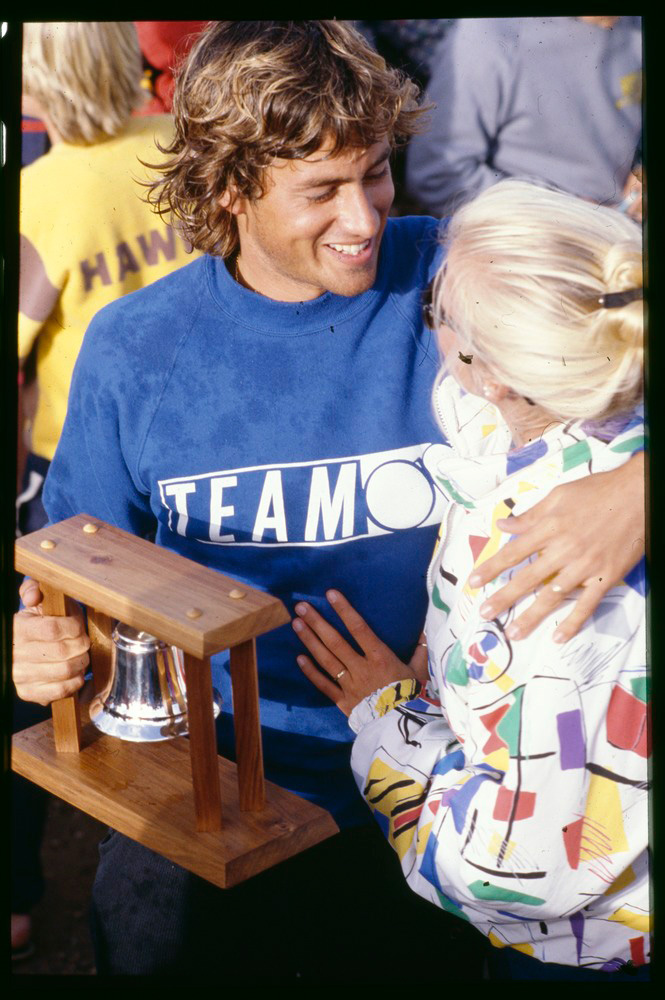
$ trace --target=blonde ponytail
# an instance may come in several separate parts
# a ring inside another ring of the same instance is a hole
[[[611,294],[642,288],[642,249],[640,227],[614,209],[598,206],[574,196],[518,180],[502,180],[457,211],[447,231],[447,268],[435,286],[435,313],[447,315],[449,323],[477,360],[483,362],[502,382],[518,394],[527,397],[559,419],[603,419],[635,405],[643,394],[643,302],[641,298],[619,305]]]

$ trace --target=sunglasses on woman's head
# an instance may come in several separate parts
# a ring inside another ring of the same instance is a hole
[[[435,279],[432,279],[422,294],[422,317],[424,325],[430,330],[435,331],[445,322],[445,317],[439,317],[435,314],[433,304],[433,289]]]
[[[424,325],[429,329],[435,332],[443,325],[450,326],[445,313],[436,313],[433,304],[433,294],[434,278],[423,292],[422,318]],[[458,356],[459,360],[466,364],[472,364],[473,354],[466,355],[459,351]]]

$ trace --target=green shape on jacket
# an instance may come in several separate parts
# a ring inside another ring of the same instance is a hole
[[[618,442],[618,443],[610,447],[610,450],[616,453],[631,452],[637,451],[644,447],[645,440],[643,435],[638,435],[627,440]]]
[[[448,605],[443,601],[440,594],[438,590],[438,586],[436,584],[433,589],[431,598],[433,603],[435,607],[443,611],[448,614],[450,613],[450,609]]]
[[[450,653],[446,667],[445,677],[447,682],[461,686],[467,686],[469,681],[467,664],[462,654],[462,646],[460,641],[458,640],[453,647]]]
[[[648,702],[650,694],[650,678],[645,675],[643,676],[631,679],[630,684],[633,695],[642,702],[644,703]]]
[[[481,880],[477,880],[469,885],[468,888],[476,898],[480,899],[505,902],[508,903],[521,903],[526,905],[537,906],[543,904],[545,900],[539,897],[533,896],[520,892],[503,888]]]
[[[520,730],[521,714],[521,705],[524,688],[522,687],[513,692],[514,702],[510,709],[500,721],[496,729],[497,735],[506,743],[511,757],[517,756]]]
[[[591,452],[589,444],[587,440],[582,440],[568,447],[563,450],[563,473],[581,464],[588,462],[591,458]]]
[[[460,905],[455,903],[440,890],[436,887],[435,889],[439,903],[442,909],[452,914],[469,922],[470,920],[469,916],[461,909]]]
[[[437,477],[439,480],[446,488],[449,492],[453,500],[468,509],[474,509],[475,504],[462,496],[457,491],[450,481],[441,477]]]

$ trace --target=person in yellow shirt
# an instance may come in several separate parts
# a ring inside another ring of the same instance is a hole
[[[23,169],[21,175],[20,220],[19,354],[25,375],[34,370],[36,379],[23,389],[22,416],[33,410],[20,494],[17,500],[17,533],[33,532],[47,521],[41,501],[41,487],[58,442],[65,416],[71,377],[87,326],[96,312],[111,301],[140,288],[188,263],[188,248],[173,228],[147,205],[141,184],[151,176],[146,165],[160,159],[158,146],[168,146],[174,130],[171,115],[134,116],[148,96],[141,85],[142,59],[135,28],[131,22],[36,22],[24,24],[23,75],[23,112],[44,122],[51,144],[50,151]],[[47,799],[41,791],[15,778],[12,818],[12,958],[28,957],[32,950],[30,911],[44,890],[38,855]],[[27,704],[15,699],[14,727],[18,730],[38,720]]]
[[[49,152],[24,169],[21,174],[20,231],[19,357],[24,361],[35,351],[37,398],[24,479],[24,492],[33,507],[19,503],[19,531],[35,530],[42,515],[34,496],[54,454],[64,419],[70,380],[86,328],[95,313],[110,301],[144,286],[189,262],[188,248],[173,229],[147,205],[141,184],[150,178],[149,164],[159,159],[158,147],[170,143],[173,129],[171,115],[133,117],[147,96],[141,85],[142,59],[135,28],[131,22],[32,22],[24,25],[23,82],[23,111],[44,121],[52,145]]]

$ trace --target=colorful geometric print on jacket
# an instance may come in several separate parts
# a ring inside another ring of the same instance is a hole
[[[437,452],[432,472],[450,504],[429,573],[430,605],[426,626],[430,677],[426,690],[414,698],[405,693],[382,718],[375,710],[380,691],[357,706],[349,721],[358,734],[351,761],[358,784],[398,856],[410,886],[430,901],[474,923],[498,947],[511,946],[542,961],[606,970],[648,962],[650,933],[648,842],[649,681],[646,660],[644,563],[607,594],[581,633],[563,645],[552,642],[555,624],[567,611],[556,611],[527,638],[511,644],[504,629],[535,598],[531,597],[489,623],[480,617],[479,607],[519,566],[479,591],[465,584],[470,572],[511,538],[496,528],[496,518],[524,512],[560,483],[619,466],[644,445],[640,419],[627,420],[621,433],[608,443],[586,433],[580,424],[560,425],[529,446],[507,453],[507,430],[492,407],[445,381],[439,392],[439,404],[453,451]]]

